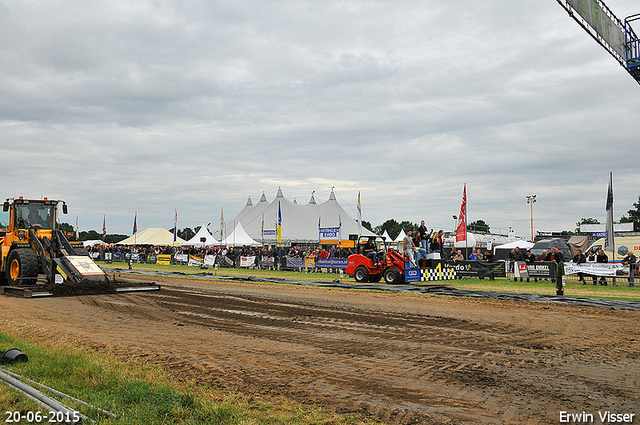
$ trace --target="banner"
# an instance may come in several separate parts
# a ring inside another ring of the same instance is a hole
[[[506,277],[505,262],[484,263],[473,261],[455,262],[440,261],[431,263],[436,265],[426,269],[411,269],[405,271],[405,282],[411,282],[449,280],[453,280],[462,277]]]
[[[572,263],[564,263],[566,275],[580,273],[591,275],[602,276],[616,276],[617,271],[622,269],[622,264],[618,263],[598,263],[589,262],[585,263],[578,264]]]
[[[304,267],[304,258],[294,257],[286,257],[286,267],[289,268],[300,268]]]
[[[345,259],[331,258],[329,259],[316,259],[315,264],[315,268],[341,269],[346,269],[349,260]]]
[[[527,263],[523,261],[517,261],[515,262],[514,273],[514,277],[519,278],[529,278],[528,271]]]
[[[555,279],[556,263],[548,261],[549,262],[541,262],[527,263],[527,273],[529,278],[550,279]]]
[[[189,259],[189,256],[186,254],[175,254],[174,258],[176,261],[177,262],[184,263],[188,263]]]
[[[208,267],[214,267],[216,258],[216,255],[205,255],[204,260],[204,265]]]
[[[566,3],[583,19],[579,20],[573,13],[572,17],[579,23],[586,23],[587,27],[585,30],[595,38],[602,42],[618,55],[622,59],[626,59],[625,38],[625,33],[618,19],[611,13],[606,5],[600,0],[566,0]],[[562,1],[561,5],[567,10],[567,6]]]
[[[156,264],[165,265],[170,265],[171,263],[171,261],[172,255],[168,254],[161,254],[157,256]]]
[[[275,267],[275,261],[274,257],[263,257],[262,262],[262,267]]]
[[[253,266],[255,262],[255,256],[241,256],[240,259],[240,267],[253,267]]]
[[[341,227],[328,227],[326,228],[319,228],[319,242],[335,243],[339,243],[340,237]]]

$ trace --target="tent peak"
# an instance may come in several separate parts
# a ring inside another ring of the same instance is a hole
[[[265,193],[263,192],[259,201],[260,202],[267,202],[267,199]]]
[[[283,193],[280,187],[279,186],[277,193],[276,198],[280,198],[284,197]]]
[[[249,196],[247,201],[246,206],[253,206],[253,204],[250,196]]]
[[[336,201],[335,193],[334,192],[333,188],[332,188],[329,198],[330,202],[331,200]]]

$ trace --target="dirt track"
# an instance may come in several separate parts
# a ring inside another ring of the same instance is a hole
[[[507,423],[511,424],[560,423],[560,411],[592,413],[599,424],[598,411],[634,414],[635,423],[640,423],[640,312],[523,302],[408,295],[265,284],[153,278],[162,285],[162,291],[133,294],[34,299],[0,297],[2,329],[11,326],[18,330],[40,328],[42,334],[65,334],[92,347],[111,349],[125,357],[143,356],[166,367],[176,379],[194,379],[216,387],[264,396],[284,395],[306,404],[317,404],[344,414],[359,413],[395,424],[416,423]]]

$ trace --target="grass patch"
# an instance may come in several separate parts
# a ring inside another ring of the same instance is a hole
[[[144,424],[175,424],[196,425],[200,424],[241,425],[276,424],[306,425],[343,424],[371,424],[375,422],[356,417],[347,418],[316,408],[308,408],[286,400],[276,404],[238,394],[227,394],[192,383],[174,383],[160,367],[138,362],[125,363],[106,353],[96,352],[84,348],[56,347],[29,339],[12,337],[3,329],[0,335],[0,349],[18,348],[29,356],[29,362],[7,366],[7,370],[38,382],[117,415],[117,418],[108,418],[96,411],[66,398],[49,394],[32,384],[28,384],[70,408],[74,409],[101,424],[135,425]],[[21,393],[3,384],[0,388],[0,412],[42,412],[43,420],[39,423],[49,423],[46,409],[36,404]]]

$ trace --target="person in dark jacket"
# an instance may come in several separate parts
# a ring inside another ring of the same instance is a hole
[[[585,263],[586,259],[584,255],[580,249],[578,249],[572,260],[573,263],[578,264]],[[583,285],[586,285],[586,282],[584,278],[584,273],[580,272],[578,273],[579,279],[579,281],[583,283]]]
[[[536,260],[536,259],[535,255],[532,254],[530,250],[527,250],[524,255],[524,260],[527,264],[528,265],[533,264]],[[536,278],[535,276],[534,281],[537,282],[537,277]],[[529,278],[527,278],[527,282],[531,281],[529,279]]]
[[[524,256],[519,247],[516,247],[515,249],[511,251],[510,256],[510,258],[514,263],[519,261],[520,262],[524,261]],[[522,282],[524,278],[520,277],[520,282]],[[516,265],[514,264],[513,266],[515,271],[515,269]]]
[[[622,261],[623,266],[624,265],[628,265],[629,267],[629,271],[628,282],[632,282],[633,275],[635,272],[635,267],[637,260],[636,256],[633,253],[633,251],[629,250],[627,254]]]
[[[608,263],[608,257],[604,252],[602,249],[600,249],[596,258],[596,262],[599,263]],[[607,282],[605,276],[601,276],[599,283],[602,285],[606,286]]]

